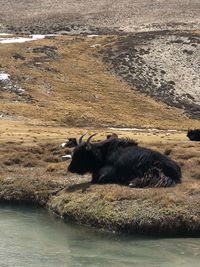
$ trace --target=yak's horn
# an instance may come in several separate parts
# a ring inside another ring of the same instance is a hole
[[[87,139],[87,143],[89,143],[93,136],[97,135],[97,133],[96,133],[92,135]]]
[[[87,133],[83,134],[79,139],[79,144],[82,143],[83,138]]]

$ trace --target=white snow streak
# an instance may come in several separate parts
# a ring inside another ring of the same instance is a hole
[[[0,73],[0,81],[6,81],[10,80],[10,77],[9,79],[10,75],[5,73]]]

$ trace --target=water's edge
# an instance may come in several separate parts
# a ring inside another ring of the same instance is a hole
[[[187,267],[197,266],[200,258],[200,238],[158,238],[145,236],[107,233],[71,223],[64,224],[62,220],[57,219],[48,212],[41,208],[24,205],[10,205],[0,204],[0,222],[1,228],[0,261],[2,266],[7,266],[34,267],[38,266],[49,267],[73,266],[102,267],[110,266],[121,267],[134,266],[132,265],[153,267],[157,266],[166,267],[170,265],[176,267],[180,266]]]
[[[198,198],[192,200],[191,205],[184,205],[180,209],[180,205],[175,205],[170,208],[165,208],[155,204],[146,207],[146,201],[140,201],[140,190],[133,189],[137,198],[132,200],[125,199],[115,200],[111,199],[112,195],[103,195],[102,190],[107,189],[109,185],[95,187],[95,192],[89,182],[76,184],[72,181],[67,183],[65,179],[53,184],[51,179],[47,180],[45,184],[43,180],[38,178],[33,181],[24,178],[12,179],[0,179],[0,203],[21,204],[26,204],[40,206],[50,210],[53,213],[66,221],[72,221],[81,224],[87,225],[107,231],[134,234],[139,234],[159,236],[200,236],[200,214],[196,208],[199,202]],[[125,190],[121,187],[116,185],[121,190]]]

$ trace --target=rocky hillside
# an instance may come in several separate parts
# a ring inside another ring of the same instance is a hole
[[[104,59],[113,65],[111,69],[114,69],[115,73],[121,77],[131,85],[136,87],[141,92],[167,104],[170,106],[174,106],[185,110],[185,111],[190,117],[198,119],[200,118],[200,80],[199,76],[200,70],[200,32],[164,31],[158,32],[149,32],[125,35],[119,38],[114,46],[107,49]]]

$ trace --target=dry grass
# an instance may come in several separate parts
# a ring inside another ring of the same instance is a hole
[[[188,127],[197,127],[200,122],[193,120],[189,120],[180,110],[173,108],[169,108],[165,105],[157,102],[148,97],[144,96],[133,90],[129,86],[107,71],[108,67],[101,59],[98,53],[98,48],[90,48],[97,43],[102,45],[101,49],[105,46],[113,44],[116,38],[115,36],[105,36],[94,38],[61,36],[53,39],[48,39],[22,44],[8,44],[0,46],[0,51],[1,55],[0,62],[1,69],[10,74],[12,82],[19,87],[24,88],[28,96],[18,96],[13,93],[3,93],[0,102],[0,111],[8,115],[10,119],[26,121],[31,124],[78,126],[116,126],[169,128],[184,129]],[[47,51],[35,53],[32,49],[47,46],[56,48],[52,54]],[[24,60],[17,60],[12,56],[17,53],[26,59]]]
[[[0,147],[1,153],[0,158],[1,162],[0,181],[0,199],[8,201],[35,203],[42,205],[46,205],[57,214],[67,219],[72,219],[82,223],[117,231],[146,233],[176,235],[174,234],[186,235],[190,235],[194,233],[199,233],[200,221],[199,215],[200,199],[200,180],[198,176],[200,172],[199,155],[199,149],[197,145],[189,141],[174,142],[173,139],[166,144],[155,142],[144,143],[144,134],[137,135],[141,145],[153,148],[163,152],[167,150],[171,151],[170,156],[182,164],[183,182],[175,187],[169,188],[158,188],[136,189],[113,184],[101,185],[93,185],[89,183],[90,176],[81,177],[72,175],[67,172],[67,162],[62,162],[61,157],[65,152],[60,146],[60,141],[50,141],[46,142],[41,139],[34,143],[28,145],[9,141],[2,143]],[[107,132],[102,132],[101,137],[97,135],[96,139],[101,139]],[[156,137],[162,139],[159,133]],[[134,136],[130,132],[129,135]]]

